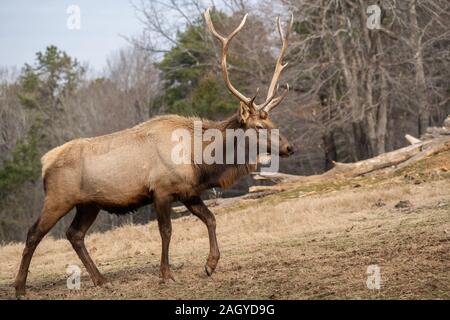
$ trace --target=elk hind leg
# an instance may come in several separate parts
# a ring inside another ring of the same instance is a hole
[[[72,246],[88,272],[95,286],[100,286],[107,282],[107,280],[100,272],[91,258],[85,246],[85,242],[84,241],[86,233],[95,220],[99,212],[98,208],[91,206],[86,206],[78,205],[76,214],[72,223],[68,229],[66,235]]]
[[[18,274],[16,275],[15,286],[16,297],[24,296],[26,283],[28,272],[32,257],[38,245],[42,239],[53,227],[58,221],[72,209],[73,205],[60,201],[55,200],[52,197],[46,196],[43,209],[41,215],[28,231],[26,242],[21,261]]]

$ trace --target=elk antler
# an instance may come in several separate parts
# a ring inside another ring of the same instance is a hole
[[[275,98],[279,87],[278,82],[281,72],[288,64],[283,64],[283,60],[288,44],[288,40],[293,24],[293,16],[291,13],[291,20],[285,35],[283,35],[280,18],[277,16],[277,24],[282,43],[282,47],[279,56],[277,60],[273,77],[271,81],[265,102],[259,105],[254,102],[259,92],[259,87],[255,96],[250,99],[238,91],[231,83],[229,77],[227,65],[227,53],[230,42],[234,37],[243,27],[246,21],[248,14],[245,14],[240,24],[228,37],[224,37],[217,32],[212,22],[210,15],[210,8],[208,8],[204,14],[207,25],[214,36],[222,43],[221,64],[223,78],[229,90],[238,98],[247,105],[257,110],[263,110],[267,113],[281,103],[289,91],[289,85],[287,84],[284,92],[279,96]]]
[[[282,44],[282,47],[276,63],[273,77],[268,90],[266,102],[261,105],[257,106],[258,109],[268,112],[274,108],[281,103],[281,102],[286,96],[289,91],[289,86],[290,85],[286,84],[286,89],[281,95],[276,98],[274,98],[279,87],[278,82],[280,75],[282,71],[288,64],[288,63],[283,64],[283,60],[288,44],[289,36],[293,26],[293,16],[291,13],[291,19],[286,32],[286,35],[283,34],[280,17],[277,17],[277,25]]]
[[[230,42],[234,37],[243,27],[246,21],[248,14],[245,14],[240,24],[228,37],[224,37],[217,32],[212,22],[210,15],[210,8],[208,8],[204,14],[207,25],[210,30],[213,34],[222,44],[221,62],[222,74],[224,80],[228,88],[236,97],[249,106],[253,106],[254,99],[250,99],[238,91],[231,83],[229,77],[227,66],[227,53]]]

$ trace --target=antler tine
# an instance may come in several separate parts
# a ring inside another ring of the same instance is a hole
[[[277,98],[273,99],[274,94],[267,104],[265,102],[264,111],[268,113],[270,112],[270,111],[281,103],[287,95],[290,89],[289,84],[286,84],[286,88],[283,93],[279,96]]]
[[[281,99],[275,98],[277,99],[273,100],[278,87],[278,82],[280,75],[282,71],[288,64],[288,63],[283,64],[283,60],[288,44],[289,36],[291,32],[293,25],[293,15],[291,12],[291,18],[285,36],[283,33],[280,17],[277,17],[277,26],[279,34],[281,39],[282,47],[276,62],[273,78],[272,78],[267,95],[266,103],[265,101],[264,106],[264,110],[272,109],[281,102],[289,90],[289,86],[287,86],[288,89],[282,94]]]
[[[273,95],[268,98],[267,98],[265,102],[259,105],[256,105],[256,108],[258,111],[261,110],[267,111],[265,110],[264,110],[269,103],[274,99],[276,94],[278,90],[279,85],[277,84],[276,90],[274,90]]]
[[[250,107],[251,105],[252,107],[254,99],[250,99],[238,91],[231,83],[229,77],[227,63],[227,52],[230,42],[234,37],[243,27],[246,21],[248,14],[245,14],[241,22],[237,28],[230,34],[226,37],[219,34],[216,30],[212,22],[210,14],[210,7],[205,11],[204,16],[208,27],[212,33],[222,44],[221,62],[222,74],[224,81],[231,93],[235,95],[239,99],[248,105],[251,101]]]
[[[260,88],[258,87],[254,96],[251,98],[250,102],[251,106],[252,104],[253,106],[256,99],[259,94],[260,90]]]

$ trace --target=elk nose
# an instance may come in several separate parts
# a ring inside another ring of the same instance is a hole
[[[287,146],[287,151],[289,155],[295,154],[294,153],[294,147],[292,145],[288,145],[290,146]]]

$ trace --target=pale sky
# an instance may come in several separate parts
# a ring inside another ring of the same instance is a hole
[[[142,26],[136,17],[134,9],[128,0],[1,0],[0,5],[0,66],[16,67],[21,68],[25,62],[30,63],[34,61],[36,52],[45,50],[46,46],[53,44],[81,62],[86,62],[97,71],[101,71],[106,64],[106,58],[114,51],[128,44],[126,40],[120,35],[128,36],[137,35],[142,30]],[[66,12],[69,5],[78,5],[81,11],[81,30],[71,30],[66,26],[70,15]]]

